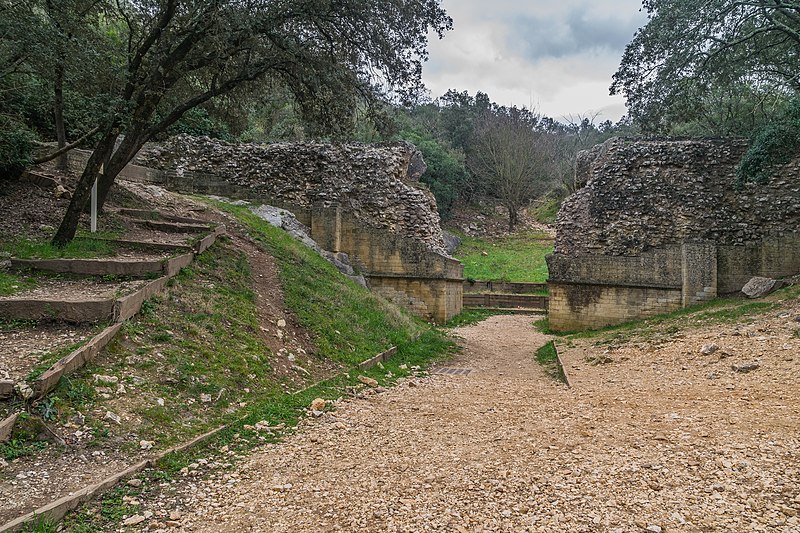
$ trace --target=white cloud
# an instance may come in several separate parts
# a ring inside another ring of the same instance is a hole
[[[618,120],[624,113],[624,101],[619,97],[608,97],[608,89],[626,44],[637,28],[647,21],[639,10],[640,0],[562,0],[558,2],[546,1],[495,0],[489,4],[475,0],[446,0],[442,3],[454,21],[454,29],[440,41],[433,36],[429,47],[430,59],[424,70],[423,77],[434,99],[450,89],[467,90],[472,94],[482,90],[499,104],[536,107],[542,113],[555,118],[595,111],[602,112],[600,119]]]

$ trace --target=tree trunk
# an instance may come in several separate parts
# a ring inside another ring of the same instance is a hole
[[[509,232],[513,231],[518,223],[518,210],[516,206],[512,205],[508,205],[507,208],[509,212]]]
[[[90,199],[91,188],[99,175],[100,167],[103,162],[113,150],[118,134],[116,129],[108,129],[102,139],[93,152],[77,184],[70,203],[59,227],[52,241],[53,245],[63,247],[74,239],[81,217]]]
[[[67,143],[64,119],[64,102],[63,95],[64,69],[63,57],[59,57],[55,68],[54,91],[54,106],[55,128],[56,136],[59,150],[65,147]],[[68,157],[66,153],[58,157],[56,166],[58,170],[66,172],[68,169]]]
[[[102,209],[105,202],[116,178],[119,174],[138,152],[143,145],[141,128],[129,128],[125,133],[125,137],[108,161],[105,164],[105,169],[98,184],[98,209]]]

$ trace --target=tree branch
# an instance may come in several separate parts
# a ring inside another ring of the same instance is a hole
[[[74,142],[65,146],[50,154],[33,160],[32,163],[38,165],[50,161],[76,148],[85,141],[92,135],[96,133],[100,130],[99,126],[87,132]]]

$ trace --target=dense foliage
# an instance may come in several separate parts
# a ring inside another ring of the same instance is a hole
[[[800,3],[783,0],[712,0],[698,3],[690,0],[644,0],[643,7],[649,14],[648,24],[640,29],[627,47],[611,87],[612,94],[625,94],[631,117],[647,131],[668,131],[676,125],[694,123],[694,129],[716,134],[747,133],[768,121],[800,87],[797,69],[800,58]]]
[[[76,118],[83,116],[89,131],[97,130],[91,144],[95,150],[72,197],[72,202],[54,240],[59,245],[73,238],[79,215],[86,205],[91,184],[99,177],[101,204],[118,173],[146,141],[177,126],[192,132],[214,129],[214,118],[227,123],[246,122],[246,112],[225,116],[215,104],[228,98],[226,109],[246,109],[245,102],[254,102],[254,84],[260,84],[259,92],[278,90],[289,96],[304,123],[313,133],[346,136],[353,130],[357,107],[371,108],[383,99],[410,100],[419,92],[429,30],[441,36],[452,24],[437,0],[355,0],[219,1],[175,0],[4,0],[0,5],[0,95],[21,90],[32,95],[47,95],[44,106],[34,106],[45,130],[52,109],[52,131],[61,145],[76,134]]]
[[[742,159],[737,169],[737,180],[740,185],[746,182],[763,183],[769,178],[776,166],[788,163],[794,155],[800,153],[800,100],[795,99],[784,114],[776,118],[757,132],[748,151]]]

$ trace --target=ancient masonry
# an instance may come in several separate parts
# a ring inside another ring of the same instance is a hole
[[[394,143],[381,145],[322,143],[281,143],[262,145],[233,145],[206,138],[179,136],[162,145],[146,147],[120,176],[125,178],[159,184],[175,191],[199,194],[212,194],[264,203],[289,210],[311,230],[311,236],[323,249],[336,253],[345,253],[366,278],[371,289],[427,319],[444,322],[461,312],[463,288],[463,265],[447,255],[434,197],[418,180],[426,168],[419,151],[409,143]]]
[[[564,331],[600,327],[670,311],[739,291],[752,276],[783,277],[800,273],[800,158],[782,166],[766,184],[735,188],[735,167],[747,147],[746,141],[734,139],[672,140],[635,140],[615,138],[578,155],[577,178],[586,185],[565,202],[558,216],[555,252],[549,257],[550,327]]]

